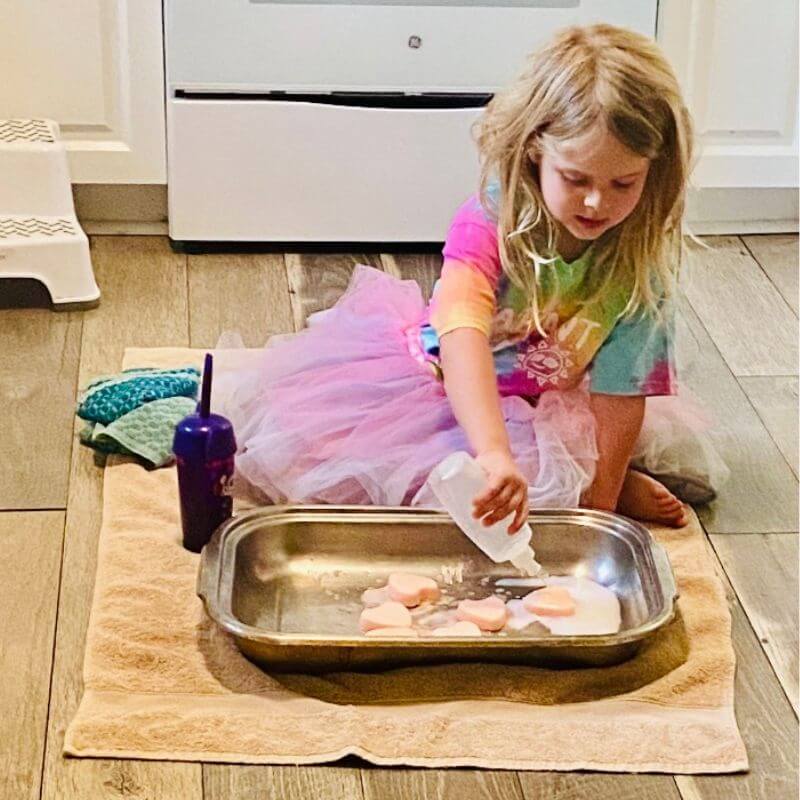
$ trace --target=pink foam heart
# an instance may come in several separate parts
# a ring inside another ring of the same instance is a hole
[[[479,600],[466,599],[459,602],[456,611],[457,619],[472,622],[478,626],[481,630],[492,631],[500,630],[505,624],[508,614],[504,601],[495,595]]]
[[[363,633],[373,629],[395,627],[410,628],[412,624],[412,618],[407,608],[399,602],[388,601],[378,606],[364,609],[359,617],[359,627]]]
[[[408,607],[415,607],[425,600],[437,601],[440,595],[439,587],[435,581],[427,577],[405,573],[394,573],[389,576],[387,586],[390,599],[401,603]]]
[[[482,635],[481,629],[474,622],[463,620],[452,625],[433,629],[432,635],[438,637],[480,636]]]
[[[564,586],[548,586],[532,592],[523,598],[523,605],[526,610],[536,615],[556,617],[574,615],[576,608],[576,603],[569,591]]]
[[[386,627],[382,628],[374,628],[367,631],[365,635],[370,637],[374,637],[378,638],[383,637],[403,637],[418,638],[419,635],[417,631],[411,628],[405,627]]]
[[[368,607],[372,607],[380,605],[390,599],[389,596],[387,586],[377,588],[371,588],[367,589],[362,593],[361,598],[363,604]]]

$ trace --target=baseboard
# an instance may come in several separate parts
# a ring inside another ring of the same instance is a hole
[[[738,221],[700,222],[689,223],[689,228],[694,235],[735,235],[758,234],[788,234],[797,233],[799,228],[797,219],[787,219],[783,220],[751,220],[746,222]]]
[[[166,235],[168,228],[167,186],[162,184],[73,184],[73,196],[79,221],[87,234],[104,235]]]
[[[742,189],[702,189],[690,191],[687,206],[687,222],[692,232],[699,235],[709,234],[794,233],[798,231],[798,191],[794,189]],[[78,217],[86,233],[98,235],[166,235],[168,230],[167,185],[148,185],[74,184],[73,191]]]
[[[686,222],[692,232],[699,235],[708,234],[794,233],[798,231],[798,189],[777,188],[773,189],[754,188],[722,189],[703,188],[690,190],[687,202]]]
[[[168,235],[168,222],[115,221],[82,220],[82,228],[89,235],[113,235],[164,236]]]

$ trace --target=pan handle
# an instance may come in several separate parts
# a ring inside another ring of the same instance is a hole
[[[196,594],[205,602],[206,606],[215,599],[215,586],[219,569],[220,543],[219,529],[206,544],[201,551],[196,584]]]
[[[670,560],[663,545],[653,540],[651,544],[651,548],[660,584],[662,588],[666,599],[673,601],[677,600],[679,596],[676,581]]]

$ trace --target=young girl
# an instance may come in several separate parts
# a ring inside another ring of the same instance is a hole
[[[471,451],[488,474],[488,489],[475,500],[474,513],[488,524],[515,513],[512,533],[524,523],[530,507],[583,505],[677,526],[687,522],[683,503],[660,482],[629,465],[635,455],[657,464],[665,446],[663,431],[684,430],[673,398],[663,398],[663,408],[646,408],[646,398],[676,394],[670,301],[681,256],[684,200],[692,153],[691,124],[672,71],[654,42],[640,35],[607,25],[567,29],[534,55],[516,83],[491,101],[477,127],[482,169],[481,191],[458,210],[447,234],[442,273],[427,309],[417,285],[368,267],[357,267],[348,290],[333,308],[310,317],[306,331],[270,340],[256,369],[238,374],[224,412],[232,417],[240,445],[238,475],[274,502],[430,504],[433,497],[425,483],[430,470],[453,450]],[[684,471],[683,482],[713,498],[700,465]]]

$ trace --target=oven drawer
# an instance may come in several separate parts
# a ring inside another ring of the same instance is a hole
[[[166,0],[166,46],[168,91],[198,92],[320,91],[330,88],[359,91],[492,91],[509,82],[522,66],[526,55],[558,29],[571,24],[603,20],[655,36],[657,0],[344,0],[319,0],[313,5],[293,0],[262,2],[251,0]]]
[[[455,210],[478,186],[478,158],[469,130],[481,108],[427,109],[357,107],[263,100],[179,100],[168,100],[168,178],[170,235],[173,240],[204,241],[411,242],[442,241]]]

